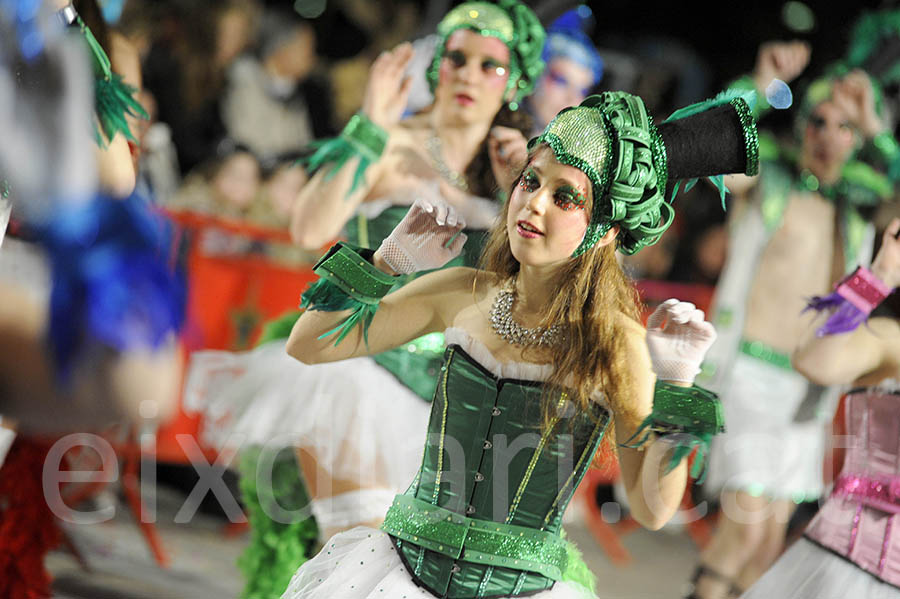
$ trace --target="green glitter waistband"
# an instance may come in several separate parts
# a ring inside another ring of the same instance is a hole
[[[397,495],[385,518],[382,530],[397,538],[463,562],[535,572],[555,581],[562,579],[568,560],[566,541],[556,534],[532,528],[470,518],[408,495]]]
[[[772,365],[788,371],[793,371],[790,356],[776,350],[767,344],[757,341],[740,340],[740,352],[752,357],[766,362]]]

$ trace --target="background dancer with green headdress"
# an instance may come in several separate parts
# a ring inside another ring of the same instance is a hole
[[[338,138],[318,142],[308,165],[315,173],[294,204],[291,232],[298,244],[317,248],[345,231],[348,240],[362,245],[379,244],[401,220],[415,200],[426,201],[444,217],[452,206],[458,222],[466,224],[465,249],[454,264],[475,264],[486,229],[494,222],[500,208],[494,191],[509,188],[525,157],[530,121],[518,105],[532,89],[542,69],[543,27],[527,6],[514,0],[463,3],[449,12],[437,28],[441,43],[426,72],[436,100],[421,113],[401,120],[408,85],[403,73],[412,51],[407,43],[381,55],[372,66],[364,104]],[[296,447],[306,475],[316,521],[326,536],[361,523],[378,524],[396,493],[406,487],[418,464],[424,428],[444,345],[442,333],[429,335],[389,352],[323,368],[308,368],[285,356],[284,340],[298,315],[294,312],[272,327],[265,343],[250,353],[205,352],[193,356],[186,387],[186,403],[204,410],[210,425],[204,433],[214,445],[228,449],[265,444],[272,448]],[[251,579],[244,594],[281,592],[300,562],[296,561],[298,538],[295,525],[272,522],[252,497],[247,499],[254,526],[265,526],[248,552],[245,571]]]
[[[459,223],[419,200],[376,252],[343,243],[332,248],[315,267],[321,278],[303,297],[308,308],[294,326],[287,348],[290,354],[309,363],[328,362],[385,350],[432,331],[444,331],[449,342],[435,392],[421,468],[406,493],[396,497],[380,531],[362,526],[331,538],[319,555],[298,570],[284,599],[339,597],[504,597],[526,595],[551,598],[594,597],[593,592],[566,580],[573,563],[560,534],[562,516],[605,433],[614,434],[633,516],[646,527],[660,528],[678,508],[688,474],[685,456],[701,447],[692,475],[701,474],[705,445],[723,426],[715,396],[691,384],[716,333],[693,305],[669,299],[652,315],[646,340],[640,324],[635,293],[616,260],[615,249],[631,254],[657,241],[675,216],[664,195],[667,180],[734,172],[756,172],[756,127],[743,98],[721,99],[656,127],[639,98],[619,91],[589,97],[580,106],[562,111],[529,146],[530,154],[483,254],[483,270],[456,268],[428,274],[388,295],[394,274],[440,267],[459,253]]]
[[[864,72],[844,70],[845,74],[814,80],[800,103],[796,124],[800,139],[798,152],[770,141],[761,145],[761,173],[758,179],[737,178],[728,183],[736,199],[729,211],[730,247],[726,265],[717,287],[714,323],[721,336],[711,350],[702,380],[722,395],[730,431],[714,441],[707,489],[710,494],[720,492],[722,508],[713,541],[702,552],[690,598],[718,599],[739,594],[765,572],[783,549],[787,525],[796,503],[815,500],[823,491],[822,472],[825,447],[825,422],[830,419],[834,405],[822,397],[823,389],[812,386],[790,367],[790,355],[801,336],[803,326],[798,316],[810,296],[824,294],[851,264],[868,263],[873,236],[864,214],[892,195],[891,181],[854,157],[862,143],[893,138],[877,111],[872,83]],[[774,78],[790,83],[805,67],[810,55],[806,44],[776,42],[760,47],[755,74],[744,80],[763,94]]]

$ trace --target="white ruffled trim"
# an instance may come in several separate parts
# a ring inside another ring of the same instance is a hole
[[[900,380],[893,378],[889,378],[881,381],[875,385],[872,386],[871,389],[879,391],[887,392],[891,393],[896,392],[900,392]]]
[[[455,344],[459,346],[474,359],[498,378],[538,381],[547,381],[553,372],[553,366],[548,364],[543,365],[523,362],[499,362],[484,344],[470,335],[466,330],[456,327],[450,327],[445,330],[444,334],[447,345]]]
[[[449,327],[444,331],[445,341],[448,346],[452,344],[458,345],[476,361],[495,376],[501,378],[531,381],[548,381],[554,370],[551,364],[538,364],[523,362],[500,362],[481,341],[471,336],[469,332],[461,328],[455,327]],[[608,404],[601,392],[595,392],[591,398],[609,410]]]

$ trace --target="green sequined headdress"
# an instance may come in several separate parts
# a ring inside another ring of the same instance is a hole
[[[576,167],[587,175],[591,182],[594,201],[586,235],[572,256],[580,255],[592,247],[616,224],[620,229],[617,242],[620,251],[630,255],[656,242],[670,225],[674,217],[671,201],[664,198],[668,180],[687,179],[738,172],[754,175],[758,168],[758,140],[756,126],[746,99],[727,92],[712,100],[680,110],[657,128],[639,97],[623,92],[606,92],[586,98],[579,106],[562,110],[540,135],[529,142],[529,150],[533,152],[541,143],[549,146],[559,162]],[[724,191],[720,180],[717,185]]]
[[[523,98],[532,92],[544,69],[544,63],[541,56],[546,34],[539,20],[530,8],[517,0],[498,0],[498,2],[466,2],[452,9],[438,25],[437,32],[440,38],[431,64],[426,74],[432,93],[438,84],[440,64],[448,38],[456,31],[463,28],[472,30],[484,36],[494,37],[504,42],[510,50],[509,79],[507,85],[507,91],[515,87],[516,93],[510,104],[514,109]]]

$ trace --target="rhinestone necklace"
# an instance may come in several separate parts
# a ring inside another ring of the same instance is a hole
[[[492,305],[490,312],[490,321],[493,329],[498,335],[511,344],[519,346],[527,346],[532,345],[552,347],[561,341],[561,328],[558,324],[545,329],[543,327],[527,328],[516,322],[512,315],[512,311],[515,300],[514,282],[499,291]]]
[[[432,165],[442,178],[458,189],[468,193],[469,189],[468,183],[464,175],[450,168],[443,160],[442,143],[440,139],[432,132],[431,136],[426,141],[426,147],[429,153]]]

